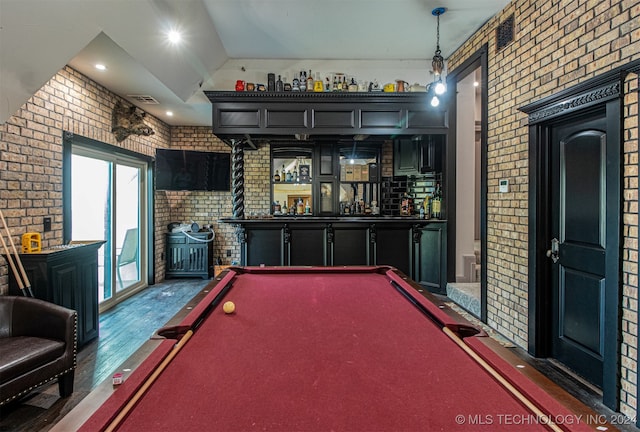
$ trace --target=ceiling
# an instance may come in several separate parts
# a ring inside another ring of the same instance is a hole
[[[429,71],[436,46],[436,18],[431,11],[438,6],[447,10],[440,18],[440,47],[445,60],[484,23],[508,4],[508,0],[54,0],[0,0],[0,124],[5,122],[40,88],[64,66],[68,65],[170,125],[211,125],[211,105],[202,90],[232,90],[236,79],[266,84],[266,73],[274,72],[290,79],[301,70],[310,70],[325,75],[339,71],[365,81],[377,80],[381,84],[397,79],[424,84],[433,79]],[[180,44],[170,44],[165,37],[170,29],[180,30],[183,36]],[[137,101],[132,95],[151,96],[158,104],[147,104]],[[94,68],[96,62],[108,66],[103,72]],[[167,117],[168,109],[175,114]]]

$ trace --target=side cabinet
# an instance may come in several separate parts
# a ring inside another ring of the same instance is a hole
[[[446,273],[446,250],[447,240],[446,235],[447,231],[445,222],[433,222],[425,225],[417,230],[419,237],[415,244],[414,267],[413,279],[433,292],[439,294],[446,294],[446,286],[447,282]]]
[[[99,335],[98,286],[98,249],[105,242],[91,242],[37,253],[19,254],[30,282],[35,297],[75,310],[78,315],[78,345],[82,346]],[[13,295],[22,295],[17,285],[14,275],[10,272],[9,293]]]
[[[206,279],[212,276],[213,270],[213,243],[211,240],[212,236],[210,232],[184,233],[179,232],[177,233],[167,233],[166,238],[166,269],[165,278],[180,277],[199,277]]]

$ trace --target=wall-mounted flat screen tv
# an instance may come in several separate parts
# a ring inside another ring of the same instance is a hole
[[[230,153],[214,152],[206,152],[182,150],[156,149],[155,182],[156,190],[220,191],[230,191]]]

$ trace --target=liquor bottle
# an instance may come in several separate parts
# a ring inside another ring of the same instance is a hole
[[[441,207],[442,203],[442,193],[441,188],[439,183],[436,183],[436,186],[433,198],[432,199],[432,216],[437,219],[441,219],[442,215]]]
[[[343,213],[347,215],[351,213],[350,210],[350,205],[347,201],[344,205]]]
[[[274,182],[280,182],[280,177],[279,170],[276,170],[274,177]]]
[[[402,197],[401,201],[400,210],[400,216],[408,216],[409,214],[409,197],[407,192],[405,192]]]
[[[320,73],[316,73],[316,78],[315,76],[314,84],[313,88],[314,92],[323,92],[324,90],[324,85],[321,78]]]
[[[299,181],[297,168],[295,165],[293,170],[292,177],[292,181],[297,182]]]
[[[301,198],[299,198],[297,205],[297,214],[301,215],[304,214],[304,204]]]
[[[326,92],[330,92],[332,88],[331,85],[331,83],[329,77],[326,77],[325,80],[325,87],[324,91]]]
[[[283,215],[287,215],[288,213],[288,209],[286,205],[286,201],[284,201],[282,205],[282,213]]]
[[[278,78],[275,84],[275,90],[276,92],[280,92],[284,91],[283,80],[282,82],[281,75],[278,75]]]
[[[285,182],[286,180],[286,174],[285,165],[283,164],[281,172],[281,182]]]
[[[309,201],[307,200],[305,205],[304,212],[305,214],[309,215],[311,213],[310,208]]]
[[[358,84],[356,83],[354,78],[352,76],[351,81],[348,86],[348,91],[351,92],[357,92],[358,90]]]
[[[427,193],[423,201],[424,217],[424,219],[430,219],[431,217],[431,204],[432,206],[431,198],[431,194]]]
[[[292,173],[290,171],[286,171],[285,177],[285,181],[287,182],[291,182],[292,180]]]
[[[307,80],[306,71],[302,71],[300,72],[299,81],[299,90],[302,92],[306,91]]]
[[[342,86],[342,90],[343,92],[347,92],[349,89],[349,85],[347,81],[347,77],[345,76],[343,79]]]
[[[306,79],[306,84],[307,92],[315,91],[314,90],[314,82],[311,69],[310,69]]]
[[[338,91],[339,84],[338,82],[338,78],[335,76],[334,76],[332,88],[332,91]]]

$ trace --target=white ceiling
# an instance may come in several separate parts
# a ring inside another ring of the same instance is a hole
[[[436,17],[431,14],[435,7],[446,7],[446,13],[440,17],[440,46],[445,59],[483,24],[508,4],[508,0],[0,0],[0,124],[4,122],[56,73],[67,64],[112,91],[134,102],[128,95],[150,95],[158,101],[158,105],[135,104],[171,125],[211,125],[211,106],[201,90],[232,90],[236,79],[265,83],[267,71],[291,78],[298,71],[311,69],[324,75],[338,71],[367,81],[375,79],[382,84],[398,79],[425,84],[432,78],[429,73],[436,44]],[[168,44],[165,33],[171,29],[182,30],[183,42],[178,45]],[[106,71],[97,71],[93,65],[99,62],[108,66]],[[166,115],[167,109],[174,112],[173,118]]]

